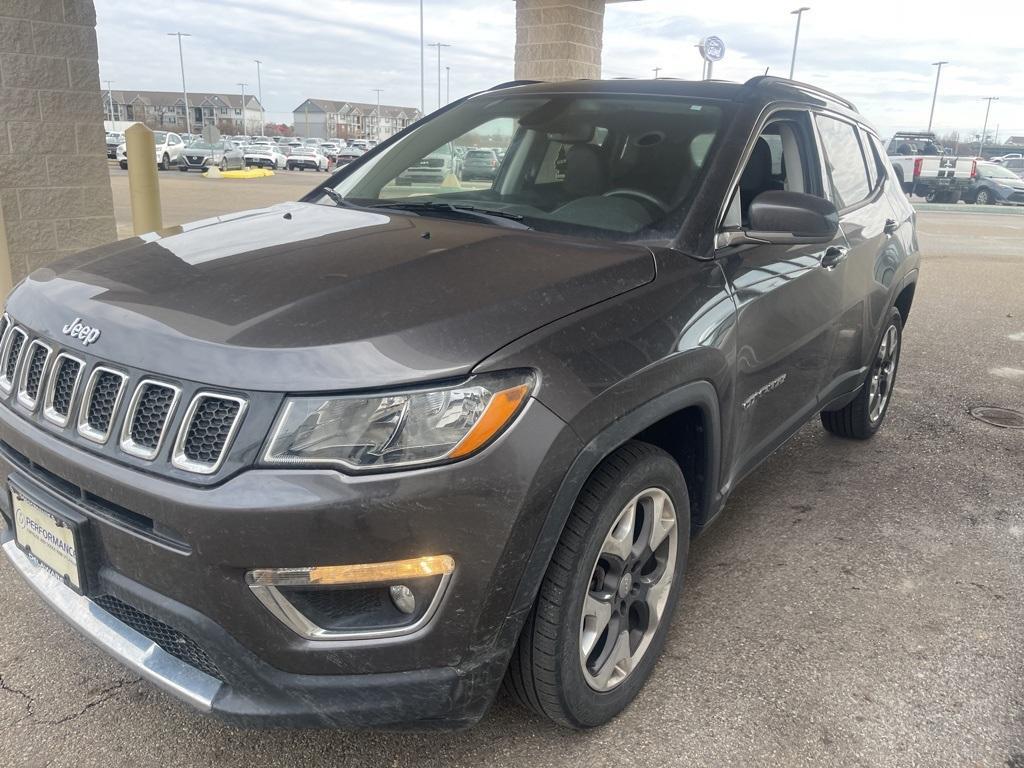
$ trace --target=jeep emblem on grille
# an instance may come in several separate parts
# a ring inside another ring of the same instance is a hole
[[[81,318],[76,318],[72,322],[64,326],[62,330],[63,334],[82,342],[83,346],[88,346],[98,341],[101,335],[100,329],[92,327],[81,322]]]

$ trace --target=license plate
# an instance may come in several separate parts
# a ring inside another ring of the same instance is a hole
[[[44,509],[12,488],[11,493],[15,524],[15,539],[18,546],[49,569],[78,592],[82,592],[82,580],[76,531],[74,525],[59,516]]]

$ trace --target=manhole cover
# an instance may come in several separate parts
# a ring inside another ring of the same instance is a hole
[[[983,422],[1000,428],[1017,429],[1024,429],[1024,413],[1010,409],[992,406],[981,406],[970,409],[970,414],[975,418]]]

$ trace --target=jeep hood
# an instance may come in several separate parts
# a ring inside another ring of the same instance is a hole
[[[233,388],[282,391],[333,390],[386,386],[463,375],[495,350],[543,325],[651,281],[655,274],[653,255],[645,247],[580,240],[523,230],[395,213],[296,203],[204,221],[103,246],[37,270],[12,294],[7,308],[15,320],[71,349],[82,343],[62,335],[62,328],[76,319],[102,332],[87,352],[166,376]]]

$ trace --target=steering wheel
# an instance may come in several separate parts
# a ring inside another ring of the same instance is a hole
[[[626,188],[618,188],[607,191],[602,195],[605,197],[620,195],[639,198],[655,206],[663,212],[668,212],[669,208],[666,204],[654,196],[641,190]]]

